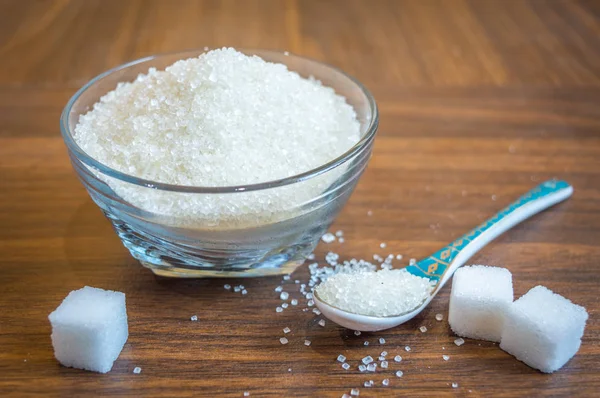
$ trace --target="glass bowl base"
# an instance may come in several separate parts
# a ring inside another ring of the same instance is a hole
[[[255,230],[242,234],[246,240],[221,241],[204,232],[203,239],[198,240],[180,239],[174,234],[162,237],[146,225],[142,230],[109,213],[105,212],[123,244],[141,264],[159,276],[185,278],[202,278],[207,277],[224,278],[257,277],[289,274],[299,267],[312,252],[328,225],[322,225],[317,228],[290,236],[277,235],[269,239],[260,239],[260,231]]]

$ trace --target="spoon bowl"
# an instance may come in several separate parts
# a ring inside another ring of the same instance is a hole
[[[409,312],[392,316],[380,317],[358,314],[343,310],[321,300],[318,294],[318,286],[315,290],[314,299],[316,305],[325,317],[338,324],[347,328],[360,331],[376,331],[388,329],[407,322],[422,312],[460,266],[464,265],[469,258],[498,236],[530,217],[566,199],[572,195],[573,187],[564,181],[549,180],[539,185],[529,192],[485,222],[458,239],[426,258],[413,265],[406,266],[406,270],[414,275],[427,278],[436,283],[430,295],[425,299],[421,305]]]

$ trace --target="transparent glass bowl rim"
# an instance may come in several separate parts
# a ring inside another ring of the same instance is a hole
[[[116,72],[144,62],[150,61],[158,57],[192,53],[196,51],[200,53],[202,49],[191,49],[183,51],[156,54],[129,62],[108,70],[92,79],[75,93],[68,102],[63,111],[60,120],[61,133],[69,151],[75,154],[77,159],[107,176],[132,184],[149,188],[182,193],[201,193],[206,194],[229,193],[264,190],[301,182],[323,174],[343,164],[351,159],[372,141],[378,128],[378,111],[376,103],[372,95],[358,80],[339,69],[330,65],[308,58],[281,51],[257,49],[238,49],[243,53],[252,54],[256,51],[281,55],[287,55],[319,64],[335,73],[345,76],[360,89],[367,99],[371,114],[370,120],[365,133],[355,145],[342,155],[318,167],[305,172],[280,179],[253,184],[230,186],[192,186],[163,183],[133,176],[112,168],[93,158],[81,149],[75,141],[69,127],[69,115],[75,103],[83,93],[104,78]]]

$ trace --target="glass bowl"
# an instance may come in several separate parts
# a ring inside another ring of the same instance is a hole
[[[290,69],[305,77],[312,76],[342,95],[355,110],[361,127],[361,140],[341,156],[310,171],[278,180],[249,185],[210,187],[172,185],[143,179],[126,174],[99,162],[84,152],[77,144],[72,135],[81,115],[89,111],[100,98],[123,81],[131,81],[152,67],[161,70],[178,60],[200,56],[202,49],[147,57],[119,66],[96,77],[79,90],[66,105],[60,120],[61,130],[73,167],[92,199],[109,219],[122,242],[135,258],[157,275],[175,277],[244,277],[289,274],[305,261],[348,199],[367,165],[378,125],[377,107],[372,96],[359,82],[333,67],[305,58],[281,52],[262,50],[241,50],[248,55],[256,55],[268,61],[285,64]],[[210,205],[217,209],[221,206],[236,207],[236,218],[217,211],[212,216],[172,214],[171,209],[191,202]],[[260,212],[254,206],[246,212],[241,204],[248,201],[259,204]]]

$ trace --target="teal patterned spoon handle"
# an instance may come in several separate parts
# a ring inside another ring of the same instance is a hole
[[[440,250],[415,264],[410,265],[406,268],[408,272],[421,277],[425,277],[437,282],[434,294],[443,287],[456,270],[466,262],[473,255],[495,238],[514,226],[535,214],[564,200],[571,196],[573,189],[566,181],[549,180],[541,184],[521,197],[516,201],[482,224]]]

